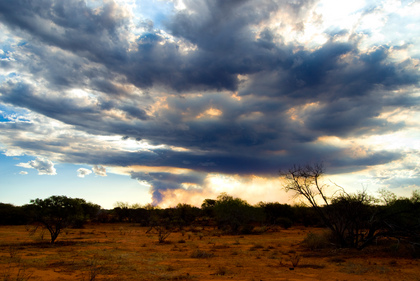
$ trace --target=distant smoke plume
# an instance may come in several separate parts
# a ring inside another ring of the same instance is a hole
[[[131,172],[131,178],[136,179],[140,181],[144,181],[151,185],[150,191],[152,195],[153,205],[159,205],[164,199],[164,191],[170,190],[183,189],[183,184],[194,184],[202,186],[205,176],[204,174],[199,173],[195,172],[191,172],[186,174],[175,174],[164,172],[149,173],[139,172]]]

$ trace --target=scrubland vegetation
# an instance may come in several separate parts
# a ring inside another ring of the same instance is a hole
[[[316,166],[295,167],[283,174],[288,181],[286,189],[305,199],[309,206],[261,202],[254,206],[241,199],[223,193],[215,199],[205,199],[200,208],[186,204],[164,209],[154,206],[142,206],[119,203],[113,210],[104,210],[97,205],[78,198],[55,196],[44,199],[34,199],[27,205],[18,207],[8,204],[0,204],[0,251],[0,280],[222,280],[226,279],[243,280],[285,280],[289,278],[312,280],[331,280],[332,276],[339,280],[358,280],[361,274],[370,280],[418,280],[420,248],[420,194],[414,191],[410,198],[400,198],[383,190],[377,198],[370,196],[365,191],[349,195],[341,188],[331,196],[327,197],[320,179],[323,167]]]

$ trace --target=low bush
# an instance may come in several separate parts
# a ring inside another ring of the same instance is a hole
[[[309,232],[303,241],[302,244],[312,250],[321,249],[329,247],[331,244],[330,242],[331,236],[329,233],[325,232],[321,233],[317,233]]]

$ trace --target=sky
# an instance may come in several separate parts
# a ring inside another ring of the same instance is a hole
[[[256,205],[259,201],[291,203],[291,194],[285,193],[278,171],[309,163],[324,163],[326,184],[343,187],[350,192],[365,190],[374,195],[382,188],[406,197],[420,188],[420,2],[409,0],[362,0],[346,1],[324,0],[81,0],[0,1],[0,202],[24,205],[32,199],[60,195],[82,198],[107,208],[113,208],[117,202],[168,207],[181,203],[199,205],[207,198],[216,198],[222,191]]]

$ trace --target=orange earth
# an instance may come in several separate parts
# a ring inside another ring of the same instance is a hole
[[[420,261],[394,249],[395,245],[388,244],[385,246],[377,245],[361,250],[331,249],[313,250],[303,247],[302,242],[309,232],[320,233],[322,229],[297,227],[254,235],[224,235],[212,228],[188,228],[170,234],[164,243],[158,244],[158,232],[147,232],[148,228],[127,224],[91,224],[82,229],[66,229],[60,234],[55,245],[48,244],[49,233],[38,230],[35,234],[30,234],[30,228],[23,226],[0,226],[0,280],[248,280],[420,280]],[[298,263],[292,267],[292,262]]]

